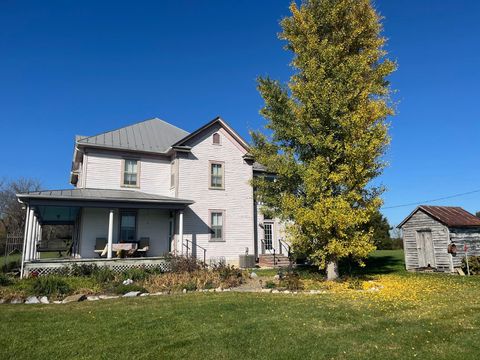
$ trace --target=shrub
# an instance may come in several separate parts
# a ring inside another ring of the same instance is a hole
[[[218,274],[221,282],[223,286],[230,287],[235,287],[240,285],[243,281],[243,274],[242,270],[234,267],[235,266],[230,266],[220,263],[212,267],[212,271]]]
[[[14,281],[13,280],[12,278],[5,274],[0,273],[0,286],[7,286],[12,285]]]
[[[149,277],[150,275],[151,274],[144,269],[142,268],[130,268],[128,269],[122,273],[123,278],[126,279],[130,279],[134,281],[142,281]]]
[[[53,296],[58,295],[64,295],[69,293],[72,291],[68,283],[62,278],[58,276],[41,276],[43,277],[38,277],[34,279],[32,286],[33,292],[37,295]]]
[[[468,257],[468,261],[469,269],[470,273],[475,275],[480,274],[480,256],[470,256]],[[462,261],[462,269],[466,274],[467,272],[467,267],[465,258],[463,258]]]
[[[303,287],[302,286],[299,274],[295,271],[289,270],[289,271],[285,273],[283,277],[280,281],[281,286],[286,288],[286,289],[294,291],[299,290]]]
[[[73,276],[91,276],[98,270],[98,266],[95,264],[83,264],[77,265],[79,264],[73,264],[70,269],[70,274]]]
[[[269,289],[273,289],[276,288],[276,283],[273,281],[267,281],[265,284],[265,288]]]
[[[168,258],[170,265],[170,271],[177,273],[188,272],[192,272],[200,270],[203,266],[198,260],[192,257],[176,256],[171,256]]]
[[[115,274],[112,269],[109,268],[104,266],[105,267],[98,267],[91,276],[99,283],[102,284],[115,280]]]
[[[353,277],[346,280],[347,284],[347,286],[349,289],[358,290],[362,290],[363,288],[363,283],[361,279],[357,277]]]

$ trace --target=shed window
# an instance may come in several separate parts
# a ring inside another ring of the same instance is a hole
[[[219,145],[220,143],[220,135],[218,133],[214,133],[212,137],[213,144]]]
[[[129,159],[125,159],[124,161],[123,182],[123,186],[133,187],[137,187],[138,185],[138,173],[139,163],[137,160]]]

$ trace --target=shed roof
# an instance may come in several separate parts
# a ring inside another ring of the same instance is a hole
[[[438,221],[449,227],[480,227],[480,218],[479,218],[460,207],[442,206],[436,206],[420,205],[404,220],[397,226],[400,227],[404,225],[416,212],[420,210],[426,213]]]
[[[78,145],[93,146],[98,147],[140,151],[158,153],[165,153],[175,143],[187,136],[188,132],[164,121],[158,118],[154,118],[148,120],[114,130],[102,133],[97,135],[85,137],[77,136],[76,141]]]

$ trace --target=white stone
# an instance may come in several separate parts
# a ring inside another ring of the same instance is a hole
[[[140,292],[141,291],[133,291],[129,292],[123,295],[123,297],[135,297],[139,296]]]
[[[187,293],[187,289],[183,289],[182,293],[183,291],[183,293]]]
[[[123,281],[122,284],[125,285],[129,285],[133,283],[133,280],[131,279],[127,279]]]
[[[100,300],[100,297],[98,296],[88,296],[87,299],[89,301],[96,301]]]
[[[274,277],[275,280],[280,280],[280,275],[276,274]]]
[[[285,290],[284,292],[285,294],[289,294],[291,292],[289,290]]]
[[[229,292],[232,290],[229,288],[224,289],[223,291]]]
[[[273,292],[271,293],[279,293],[279,290],[275,289],[271,291]]]
[[[6,302],[5,299],[1,298],[0,299],[0,304],[2,304]]]
[[[214,290],[216,289],[210,289],[207,291],[212,292],[216,291]]]
[[[62,304],[62,301],[53,301],[54,304]]]
[[[261,289],[261,292],[267,293],[271,293],[272,291],[272,289]]]
[[[150,294],[152,296],[157,296],[166,295],[166,293],[162,292],[158,292]]]
[[[250,278],[254,279],[252,278],[258,278],[258,275],[254,272],[253,271],[250,275]]]
[[[25,304],[39,304],[40,302],[36,296],[32,296],[28,297],[25,301]]]
[[[115,299],[120,297],[118,296],[104,295],[100,295],[99,298],[102,300]]]
[[[221,292],[224,290],[220,287],[218,287],[218,288],[214,290],[217,292]]]
[[[39,300],[40,300],[40,303],[44,304],[48,304],[50,303],[47,297],[46,296],[42,296]]]
[[[145,297],[151,295],[148,293],[142,293],[138,296]]]

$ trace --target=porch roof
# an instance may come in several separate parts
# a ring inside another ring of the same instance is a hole
[[[18,199],[22,202],[38,209],[42,207],[49,206],[68,208],[90,207],[111,208],[149,208],[172,209],[182,209],[189,205],[195,203],[191,200],[176,198],[130,190],[98,189],[81,189],[49,190],[17,194]]]

